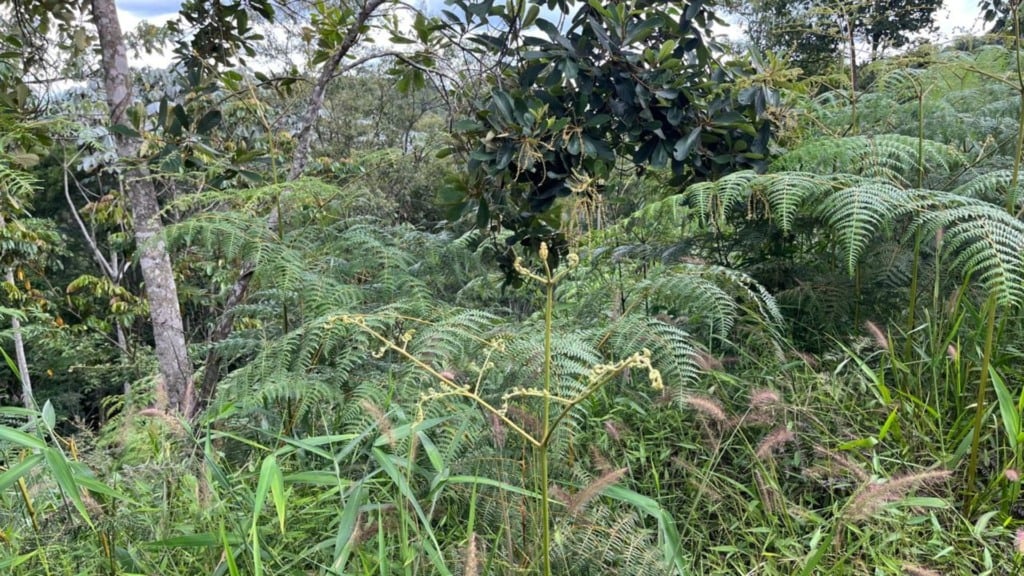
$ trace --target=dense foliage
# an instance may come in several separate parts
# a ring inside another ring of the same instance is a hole
[[[452,2],[441,14],[415,13],[391,2],[236,3],[187,1],[179,22],[126,35],[127,46],[174,49],[175,66],[133,70],[123,121],[117,122],[99,79],[105,70],[89,48],[100,39],[80,12],[45,12],[46,2],[6,2],[4,46],[39,46],[48,36],[65,50],[7,50],[0,55],[0,347],[9,368],[0,381],[0,572],[14,574],[458,574],[1018,574],[1024,567],[1024,429],[1024,182],[1024,52],[1018,35],[971,38],[863,63],[834,61],[851,79],[834,89],[795,70],[774,54],[747,58],[709,40],[712,2],[597,1],[574,13],[566,2]],[[157,245],[170,261],[191,373],[176,405],[158,353],[152,289],[142,270]],[[159,233],[144,238],[133,204],[143,183],[157,194]],[[54,71],[76,81],[55,87]]]
[[[943,0],[757,0],[733,2],[736,13],[740,15],[751,44],[760,50],[784,52],[794,65],[811,75],[824,73],[835,60],[836,51],[848,51],[851,42],[862,43],[869,51],[869,57],[873,59],[911,44],[918,35],[934,32],[936,14],[943,6]]]

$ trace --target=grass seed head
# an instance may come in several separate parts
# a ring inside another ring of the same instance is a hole
[[[795,440],[795,434],[790,430],[784,426],[775,429],[761,440],[756,450],[756,455],[758,460],[765,461],[772,457],[775,451],[776,451],[785,444]]]
[[[729,419],[719,402],[709,397],[694,395],[687,395],[682,398],[682,401],[690,406],[703,415],[710,419],[722,424],[727,423]]]

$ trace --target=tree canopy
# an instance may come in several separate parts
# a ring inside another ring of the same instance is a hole
[[[446,26],[464,31],[475,24],[483,26],[494,13],[505,19],[497,31],[482,30],[471,35],[478,50],[499,59],[502,72],[492,76],[486,93],[471,100],[474,116],[455,122],[456,147],[467,156],[467,178],[447,190],[445,200],[457,213],[474,209],[479,227],[507,228],[515,233],[507,241],[536,249],[542,241],[558,249],[550,251],[553,264],[566,246],[559,230],[567,211],[559,199],[601,197],[605,183],[624,162],[641,171],[648,166],[669,168],[679,183],[711,178],[741,168],[764,169],[772,127],[766,112],[779,102],[771,88],[758,80],[750,63],[738,58],[723,59],[722,49],[709,38],[716,19],[711,3],[643,0],[604,5],[594,2],[577,7],[565,2],[548,2],[555,16],[543,15],[536,4],[520,12],[499,3],[455,4],[464,10],[461,16],[448,12]],[[508,256],[504,263],[511,279],[512,256]]]
[[[916,35],[934,31],[936,13],[943,5],[943,0],[862,0],[848,1],[826,0],[755,0],[734,3],[735,10],[742,16],[751,43],[759,49],[783,52],[808,74],[820,73],[843,50],[839,48],[852,42],[862,43],[869,48],[872,59],[889,51],[907,46]]]

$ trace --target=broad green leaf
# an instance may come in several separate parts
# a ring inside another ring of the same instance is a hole
[[[183,535],[146,543],[142,546],[146,548],[201,548],[222,546],[225,542],[235,545],[242,543],[243,539],[237,535],[224,533],[223,529],[218,533],[203,533]]]
[[[64,455],[56,449],[48,447],[42,451],[51,476],[64,493],[64,496],[70,500],[85,522],[92,528],[94,527],[81,497],[80,488]]]
[[[301,471],[283,476],[286,484],[306,484],[324,486],[340,486],[344,487],[350,485],[351,481],[343,478],[339,478],[334,472],[324,471]]]
[[[1021,416],[1018,410],[1017,404],[1000,373],[991,365],[989,371],[991,380],[997,396],[998,404],[1001,418],[1001,422],[1005,431],[1012,450],[1016,453],[1018,442],[1018,438],[1021,432],[1020,421]]]
[[[45,549],[43,548],[37,548],[31,552],[24,554],[13,556],[0,560],[0,569],[5,569],[12,570],[31,560],[38,555]],[[13,574],[15,572],[9,572]]]
[[[398,469],[389,456],[377,448],[372,448],[374,458],[398,489],[400,494],[414,510],[430,542],[430,546],[425,547],[424,551],[430,556],[435,566],[444,574],[449,576],[452,574],[443,563],[443,555],[432,530],[430,521],[425,514],[416,497],[403,474]]]
[[[621,486],[613,485],[604,490],[603,494],[616,500],[632,505],[640,511],[657,520],[658,524],[659,540],[665,562],[675,567],[677,574],[682,575],[688,574],[688,568],[689,562],[686,558],[675,521],[669,513],[656,500]]]
[[[689,157],[694,147],[700,138],[701,132],[701,127],[698,126],[691,131],[685,138],[678,140],[673,148],[673,158],[678,161],[682,161]]]
[[[237,552],[232,550],[232,543],[230,540],[230,536],[222,523],[220,527],[220,533],[221,543],[223,550],[223,556],[228,568],[230,576],[240,576],[240,571],[237,565],[236,556]],[[241,542],[241,539],[236,537],[238,541],[234,544]]]
[[[47,445],[43,440],[37,437],[0,424],[0,440],[9,442],[20,447],[39,450],[45,449]]]
[[[447,478],[446,483],[451,484],[461,484],[484,485],[493,487],[506,492],[517,494],[535,499],[541,499],[541,494],[504,482],[480,476],[462,475],[457,476],[452,476]]]
[[[337,530],[334,541],[334,558],[331,565],[332,569],[340,573],[344,571],[353,548],[351,538],[355,530],[358,521],[360,509],[366,496],[366,488],[360,481],[349,494],[341,511]]]
[[[48,399],[45,403],[42,409],[42,419],[47,428],[52,431],[55,425],[55,412],[51,401]]]
[[[0,494],[12,485],[34,467],[40,463],[44,458],[43,454],[37,453],[30,456],[19,463],[12,466],[0,475]]]

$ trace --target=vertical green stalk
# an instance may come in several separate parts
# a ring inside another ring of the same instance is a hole
[[[861,315],[861,284],[862,280],[861,267],[861,263],[858,259],[854,273],[854,324],[860,326],[862,322]]]
[[[986,302],[987,312],[986,332],[976,402],[976,408],[973,425],[973,433],[967,473],[965,508],[965,515],[969,515],[972,510],[972,499],[974,494],[983,417],[991,363],[996,320],[997,299],[994,291]]]
[[[918,93],[918,174],[917,188],[923,188],[925,171],[924,154],[924,99],[926,91],[915,81],[915,86]]]
[[[852,17],[844,11],[844,15],[846,20],[849,49],[850,63],[850,75],[851,85],[850,92],[851,114],[851,130],[853,135],[859,134],[859,123],[857,105],[857,85],[858,79],[857,70],[856,47]]]
[[[541,499],[542,544],[543,570],[544,576],[551,576],[550,546],[551,542],[550,525],[548,447],[551,439],[550,412],[551,407],[552,355],[552,333],[555,281],[548,263],[546,246],[542,245],[540,256],[544,264],[546,282],[545,286],[546,298],[545,308],[544,361],[543,377],[544,381],[543,420],[543,433],[541,442],[536,448],[540,469],[541,483],[540,487]]]
[[[912,351],[913,335],[916,322],[916,312],[921,255],[920,251],[923,237],[920,227],[915,232],[912,272],[908,306],[908,318],[906,328],[907,337],[904,348],[904,359],[908,362]],[[917,165],[918,170],[917,189],[923,188],[925,170],[924,161],[924,111],[923,111],[925,91],[915,80],[918,99],[918,134]]]
[[[912,352],[913,334],[915,327],[920,265],[920,253],[923,235],[922,231],[919,227],[915,232],[914,246],[911,281],[909,289],[908,314],[906,329],[906,336],[904,348],[904,361],[909,361]]]
[[[1013,15],[1013,20],[1016,73],[1018,82],[1017,86],[1019,100],[1018,131],[1011,182],[1007,195],[1007,211],[1012,214],[1016,206],[1017,190],[1022,159],[1024,152],[1024,64],[1022,60],[1020,30],[1020,0],[1016,0],[1012,5]],[[1024,209],[1018,215],[1024,214]]]
[[[937,321],[942,317],[943,303],[941,296],[942,269],[941,260],[943,245],[943,233],[936,233],[934,270],[935,271],[932,289],[932,302],[933,316]],[[956,306],[951,312],[951,316],[955,316],[959,308],[959,301]]]
[[[40,531],[40,528],[35,509],[24,478],[19,478],[18,483],[19,491],[30,517],[34,532],[38,535]]]

